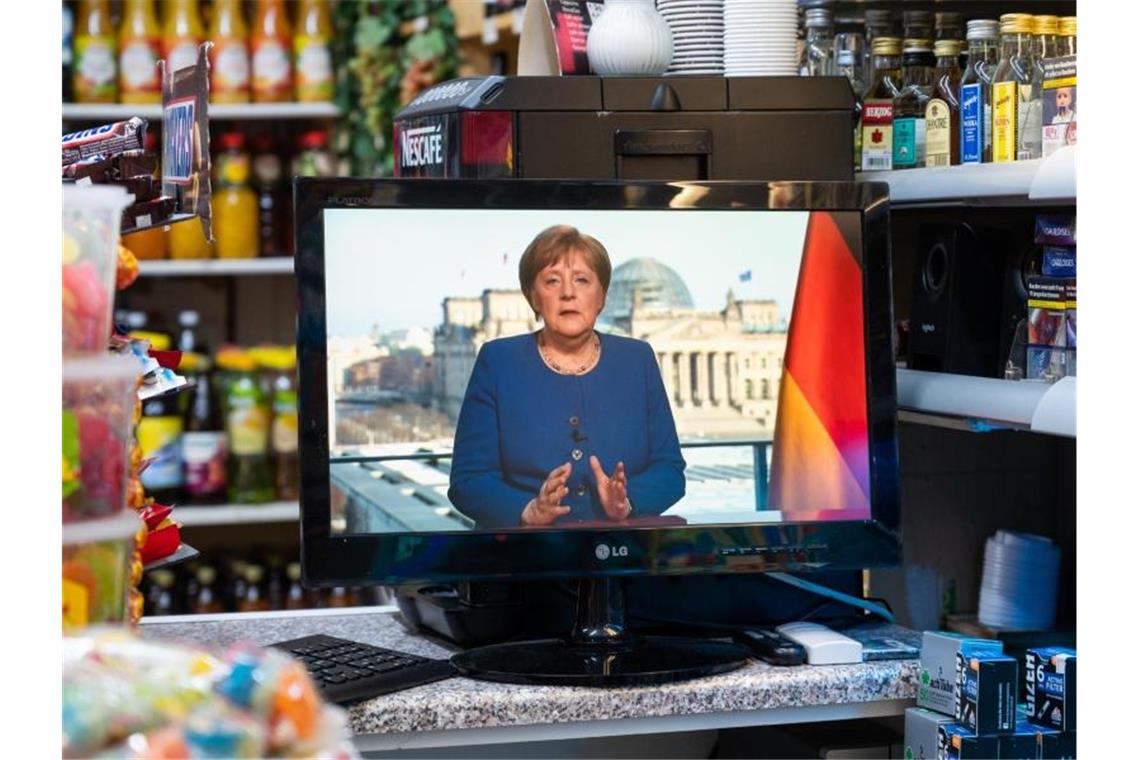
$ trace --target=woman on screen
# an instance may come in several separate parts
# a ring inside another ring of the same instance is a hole
[[[459,414],[448,495],[455,507],[476,521],[478,529],[559,526],[588,521],[625,521],[632,517],[659,515],[685,495],[684,462],[655,354],[646,342],[597,332],[593,327],[604,305],[612,269],[607,252],[597,240],[566,224],[545,229],[529,244],[518,265],[521,290],[543,325],[538,332],[490,341],[480,348]]]

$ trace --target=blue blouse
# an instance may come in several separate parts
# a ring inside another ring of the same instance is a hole
[[[562,503],[572,509],[555,523],[606,519],[589,461],[594,454],[609,476],[619,460],[624,462],[633,515],[660,515],[685,494],[684,461],[660,372],[651,346],[643,341],[600,333],[600,358],[593,369],[582,375],[562,375],[549,368],[539,354],[536,332],[487,342],[478,353],[458,419],[448,495],[455,507],[476,521],[478,529],[520,527],[523,510],[552,470],[568,462],[573,466]]]

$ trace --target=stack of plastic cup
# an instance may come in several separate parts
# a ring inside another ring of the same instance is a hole
[[[979,597],[979,621],[984,625],[1003,630],[1043,630],[1051,628],[1055,618],[1061,552],[1047,537],[1008,531],[1000,531],[986,541],[982,582]]]

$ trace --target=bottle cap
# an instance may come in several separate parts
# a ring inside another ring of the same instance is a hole
[[[1003,35],[1011,34],[1032,33],[1033,29],[1033,18],[1030,14],[1016,13],[1004,14],[1000,17],[1000,30]]]
[[[896,37],[878,37],[873,41],[872,50],[873,54],[878,55],[900,55],[901,51],[901,40]]]
[[[209,585],[214,583],[216,579],[216,570],[210,565],[200,567],[196,576],[199,583],[203,585]]]
[[[805,28],[830,28],[833,24],[833,18],[832,11],[827,8],[813,8],[805,11]]]
[[[1070,17],[1061,17],[1059,20],[1059,34],[1066,36],[1077,36],[1077,17],[1072,16]]]
[[[902,49],[904,53],[932,52],[933,48],[933,40],[916,38],[908,38],[903,41]]]
[[[299,581],[301,578],[301,567],[299,562],[290,562],[286,569],[286,575],[290,581]]]
[[[243,150],[245,146],[245,137],[243,133],[239,132],[225,132],[219,138],[219,144],[222,150]]]
[[[199,313],[193,310],[184,310],[179,313],[178,320],[179,325],[183,327],[194,327],[198,325],[200,320]]]
[[[175,580],[175,576],[172,570],[165,569],[152,570],[152,579],[155,584],[161,588],[165,589],[169,589],[173,587]]]
[[[937,12],[935,15],[935,26],[936,30],[960,30],[963,25],[963,14],[956,12]]]
[[[257,565],[250,565],[245,568],[244,577],[247,582],[255,585],[261,582],[263,575],[263,569]]]
[[[892,13],[889,9],[867,9],[864,14],[865,26],[890,26],[893,20]]]
[[[312,130],[301,135],[299,139],[299,147],[303,150],[325,149],[328,145],[328,133],[323,130]]]
[[[967,27],[966,36],[967,40],[977,40],[996,39],[999,34],[999,21],[990,19],[974,19],[967,22]]]
[[[957,40],[946,39],[944,40],[939,40],[935,42],[934,51],[937,57],[957,57],[961,51],[961,43]]]
[[[1056,35],[1058,32],[1059,24],[1058,17],[1053,15],[1037,15],[1033,17],[1034,35]]]

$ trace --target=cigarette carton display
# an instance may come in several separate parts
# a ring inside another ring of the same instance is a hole
[[[957,655],[962,651],[1002,654],[1002,642],[985,639],[970,638],[960,634],[943,631],[927,631],[923,633],[920,676],[917,699],[918,706],[953,716],[955,712],[955,686]]]
[[[969,729],[957,723],[950,722],[938,725],[938,760],[992,760],[999,757],[999,741],[997,736],[977,736]]]
[[[1048,156],[1065,145],[1075,145],[1077,141],[1077,68],[1076,55],[1043,60],[1042,105],[1043,110],[1042,131],[1042,156]]]
[[[956,714],[954,720],[977,735],[992,735],[1011,732],[1015,729],[1018,686],[1018,664],[1016,659],[1006,655],[959,651],[957,658]]]
[[[905,710],[904,727],[904,737],[905,757],[917,760],[924,758],[930,759],[936,757],[938,752],[938,730],[940,725],[954,721],[951,717],[941,713],[918,707],[912,707]]]

